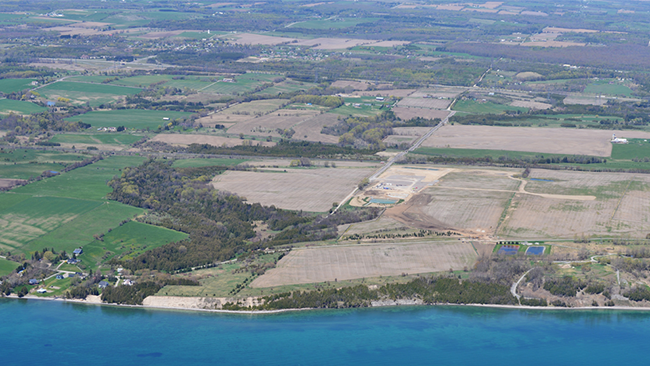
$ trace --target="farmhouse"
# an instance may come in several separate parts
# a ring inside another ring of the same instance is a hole
[[[29,285],[35,285],[39,283],[40,282],[36,279],[31,279],[28,281]]]
[[[105,288],[109,286],[109,283],[105,281],[100,281],[98,285],[100,289],[101,288]]]
[[[41,288],[37,290],[37,292],[43,294],[43,293],[47,293],[47,290],[45,288]]]

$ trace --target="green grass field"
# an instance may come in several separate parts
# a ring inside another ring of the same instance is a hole
[[[274,95],[282,93],[289,93],[300,90],[307,90],[317,85],[313,83],[299,82],[291,80],[286,80],[286,81],[276,84],[272,87],[263,90],[255,94],[269,94]]]
[[[26,254],[47,247],[53,247],[57,250],[71,251],[94,240],[92,236],[103,234],[123,222],[143,213],[142,209],[103,199],[111,189],[106,183],[115,175],[119,175],[122,168],[139,164],[145,159],[141,157],[113,156],[90,165],[24,186],[16,188],[9,193],[0,194],[0,249],[17,250]]]
[[[28,78],[30,79],[0,79],[0,92],[7,94],[33,88],[34,87],[30,84],[37,79]]]
[[[111,82],[111,85],[117,85],[142,87],[146,87],[155,83],[164,82],[161,86],[181,88],[187,88],[197,90],[201,89],[213,83],[208,77],[201,78],[193,76],[161,75],[141,75],[137,76],[124,78]]]
[[[53,247],[59,250],[65,250],[69,253],[76,248],[88,244],[94,240],[93,235],[106,233],[110,229],[117,227],[123,220],[127,220],[143,213],[143,209],[137,208],[112,201],[108,201],[103,203],[99,202],[99,206],[85,213],[49,232],[24,244],[23,251],[28,252],[34,251],[46,247]]]
[[[150,250],[165,245],[169,243],[186,239],[188,235],[184,233],[142,223],[131,221],[106,233],[102,241],[95,240],[83,246],[84,252],[78,258],[82,260],[82,263],[85,267],[96,268],[99,264],[116,256],[127,259],[133,258],[145,251]]]
[[[13,272],[20,264],[15,262],[10,261],[3,258],[0,258],[0,276],[4,276],[9,274]]]
[[[23,251],[29,242],[42,236],[73,220],[79,216],[99,206],[102,202],[53,197],[30,197],[22,201],[6,208],[0,212],[0,248],[7,250],[18,250]],[[2,201],[7,194],[2,194],[0,198]],[[13,197],[9,200],[14,201]]]
[[[50,84],[38,90],[40,94],[49,99],[55,101],[59,97],[69,98],[73,104],[83,104],[88,103],[92,106],[98,106],[102,104],[114,102],[126,95],[131,95],[139,93],[142,90],[138,88],[130,88],[112,85],[84,83],[78,82],[69,82],[63,81]]]
[[[231,296],[230,291],[236,288],[236,286],[243,283],[245,279],[251,278],[251,273],[247,271],[233,273],[233,271],[241,268],[241,264],[237,262],[222,265],[218,267],[194,271],[193,274],[204,277],[200,282],[202,286],[167,286],[160,290],[157,295],[184,296]],[[280,253],[265,254],[255,258],[254,263],[259,264],[273,262],[279,257]]]
[[[476,101],[470,100],[459,100],[454,104],[453,110],[469,113],[476,114],[499,114],[503,113],[507,111],[517,111],[526,112],[529,110],[526,108],[516,107],[488,102],[480,103]]]
[[[61,164],[35,163],[26,163],[24,164],[0,164],[0,178],[7,179],[28,179],[33,177],[37,177],[46,171],[55,171],[59,172],[66,167]]]
[[[612,157],[607,159],[605,163],[580,164],[568,163],[561,163],[556,165],[565,166],[574,166],[589,170],[607,169],[618,170],[633,170],[640,169],[650,171],[650,162],[641,161],[635,162],[631,160],[634,158],[644,158],[650,155],[650,145],[646,142],[640,145],[636,142],[636,146],[634,143],[626,145],[613,145]],[[434,156],[443,156],[460,158],[464,157],[475,158],[482,158],[488,156],[495,160],[503,156],[511,158],[542,157],[548,158],[557,157],[561,158],[568,155],[562,154],[553,154],[499,150],[467,149],[439,148],[421,147],[414,151],[415,154]]]
[[[143,136],[120,133],[101,133],[97,134],[57,134],[48,141],[57,143],[88,144],[128,145],[130,145],[142,139]]]
[[[76,76],[68,77],[66,80],[70,82],[77,82],[90,83],[101,84],[105,81],[112,77],[109,76],[95,75],[80,75]]]
[[[358,104],[354,103],[350,105],[344,105],[327,112],[344,116],[360,116],[364,117],[377,115],[384,111],[389,110],[385,108],[381,110],[378,105],[374,104],[369,105],[369,106],[364,103],[358,103],[360,106],[355,107],[354,104]]]
[[[196,167],[213,166],[234,166],[244,162],[249,161],[248,159],[230,159],[208,158],[203,159],[199,158],[194,159],[185,159],[177,160],[173,163],[173,167],[180,168]]]
[[[118,156],[113,156],[87,166],[76,169],[66,173],[14,189],[13,192],[21,194],[38,195],[43,195],[57,197],[67,197],[80,199],[101,200],[112,190],[107,186],[107,182],[115,176],[121,174],[122,167],[139,165],[144,161],[144,157]]]
[[[217,82],[202,90],[200,92],[223,94],[235,94],[252,91],[257,87],[265,83],[270,83],[281,75],[269,74],[263,74],[251,73],[236,76],[235,78],[236,82],[232,83],[224,82]]]
[[[0,114],[7,114],[11,113],[24,114],[24,115],[29,114],[42,112],[47,111],[47,108],[38,105],[30,102],[21,101],[6,99],[0,99]]]
[[[595,81],[590,84],[584,89],[584,93],[593,94],[600,94],[629,97],[632,96],[633,91],[628,87],[615,80],[611,79],[605,79],[601,80]]]
[[[0,212],[1,212],[13,206],[18,204],[23,201],[24,201],[31,197],[26,195],[21,195],[10,193],[4,193],[0,194]]]
[[[614,144],[612,148],[612,153],[611,157],[614,159],[624,159],[629,160],[637,158],[643,159],[646,158],[650,158],[650,142],[642,139],[629,139],[629,144]],[[625,135],[622,130],[620,136]]]
[[[66,165],[74,162],[84,160],[85,156],[78,154],[69,154],[52,151],[45,152],[28,149],[30,150],[0,150],[0,178],[11,179],[26,179],[38,176],[47,170],[61,171]]]
[[[130,110],[93,111],[85,114],[67,118],[68,121],[81,121],[89,124],[94,127],[114,127],[123,126],[129,129],[136,129],[141,130],[148,129],[155,129],[166,124],[175,119],[185,118],[189,117],[192,113],[169,111],[145,110],[135,110]],[[163,118],[169,118],[169,120],[163,120]]]

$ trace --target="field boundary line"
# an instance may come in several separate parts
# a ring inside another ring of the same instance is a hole
[[[220,81],[216,81],[218,82],[214,82],[202,88],[197,90],[199,92],[214,85]]]
[[[618,199],[617,205],[609,221],[611,222],[614,218],[619,208],[623,198],[624,198],[628,191],[629,187],[631,183],[631,180],[629,180],[627,185],[622,195],[619,200]]]

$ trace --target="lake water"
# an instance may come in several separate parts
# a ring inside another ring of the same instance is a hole
[[[251,315],[199,313],[81,305],[46,301],[0,299],[0,365],[316,365],[495,365],[608,364],[643,363],[650,334],[650,313],[627,311],[559,311],[494,309],[469,307],[400,307],[348,310],[318,310],[265,315]]]

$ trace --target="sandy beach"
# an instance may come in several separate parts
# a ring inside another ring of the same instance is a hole
[[[157,305],[137,305],[115,304],[97,302],[95,298],[99,298],[99,296],[94,296],[90,300],[55,298],[39,297],[32,295],[27,295],[21,298],[13,294],[9,296],[3,296],[4,298],[13,299],[56,301],[68,302],[78,304],[94,305],[118,307],[163,310],[191,311],[221,313],[240,314],[272,314],[297,311],[320,310],[324,308],[298,308],[271,310],[233,310],[211,309],[203,309],[195,307],[177,306],[166,306],[159,302],[155,302]],[[406,299],[402,299],[395,301],[379,301],[368,308],[378,307],[395,306],[458,306],[469,307],[492,308],[519,310],[559,310],[563,311],[578,310],[605,310],[628,311],[650,311],[650,307],[630,307],[622,306],[600,307],[542,307],[515,305],[483,304],[453,304],[449,303],[431,304],[424,304],[420,300]],[[205,301],[205,298],[181,297],[175,297],[174,301],[177,305]],[[152,296],[145,299],[145,303],[150,298],[156,296]],[[337,310],[332,308],[327,308],[330,310]]]

